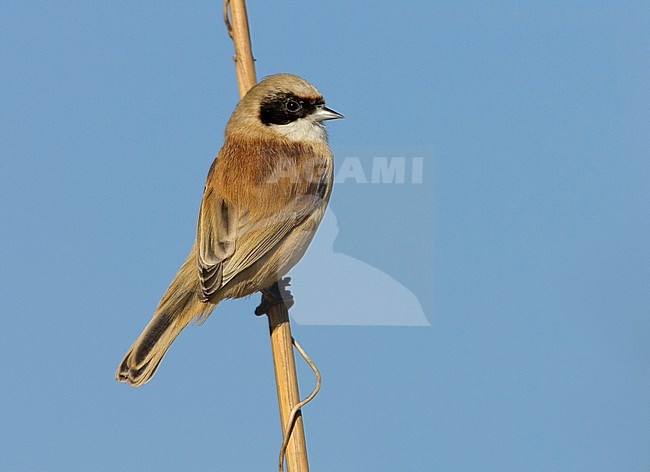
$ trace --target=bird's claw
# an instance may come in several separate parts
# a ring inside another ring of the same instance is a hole
[[[271,286],[261,290],[262,297],[260,305],[255,310],[255,315],[260,316],[267,314],[272,306],[280,303],[284,303],[287,309],[290,309],[294,304],[294,300],[292,294],[286,287],[290,286],[291,277],[285,277],[272,284]]]

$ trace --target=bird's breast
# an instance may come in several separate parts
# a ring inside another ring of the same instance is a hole
[[[285,207],[297,198],[308,195],[328,199],[333,177],[333,160],[331,152],[326,142],[295,142],[284,139],[274,140],[241,139],[227,139],[211,170],[208,180],[218,187],[222,195],[234,205],[244,208],[254,214],[259,212],[266,213]]]

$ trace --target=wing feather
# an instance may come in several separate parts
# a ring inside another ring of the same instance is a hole
[[[239,273],[255,263],[267,254],[308,216],[325,202],[319,196],[305,195],[295,198],[280,211],[264,219],[252,219],[247,212],[239,210],[225,200],[216,189],[210,188],[205,191],[200,210],[197,231],[197,253],[200,287],[199,297],[206,301]]]
[[[227,203],[220,195],[208,186],[204,193],[199,213],[197,228],[197,259],[199,271],[199,279],[201,288],[199,296],[203,301],[207,301],[222,285],[223,261],[227,259],[234,253],[237,230],[237,212],[235,208]]]

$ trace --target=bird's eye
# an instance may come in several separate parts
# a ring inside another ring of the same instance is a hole
[[[286,104],[286,108],[288,112],[294,113],[298,111],[302,108],[302,105],[298,102],[294,100],[289,100]]]

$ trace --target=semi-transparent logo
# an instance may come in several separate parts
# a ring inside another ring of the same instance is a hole
[[[433,262],[433,151],[427,148],[393,148],[387,149],[335,148],[334,188],[328,210],[307,252],[301,261],[290,273],[295,305],[289,313],[297,323],[306,325],[429,326],[428,314],[432,309]]]

